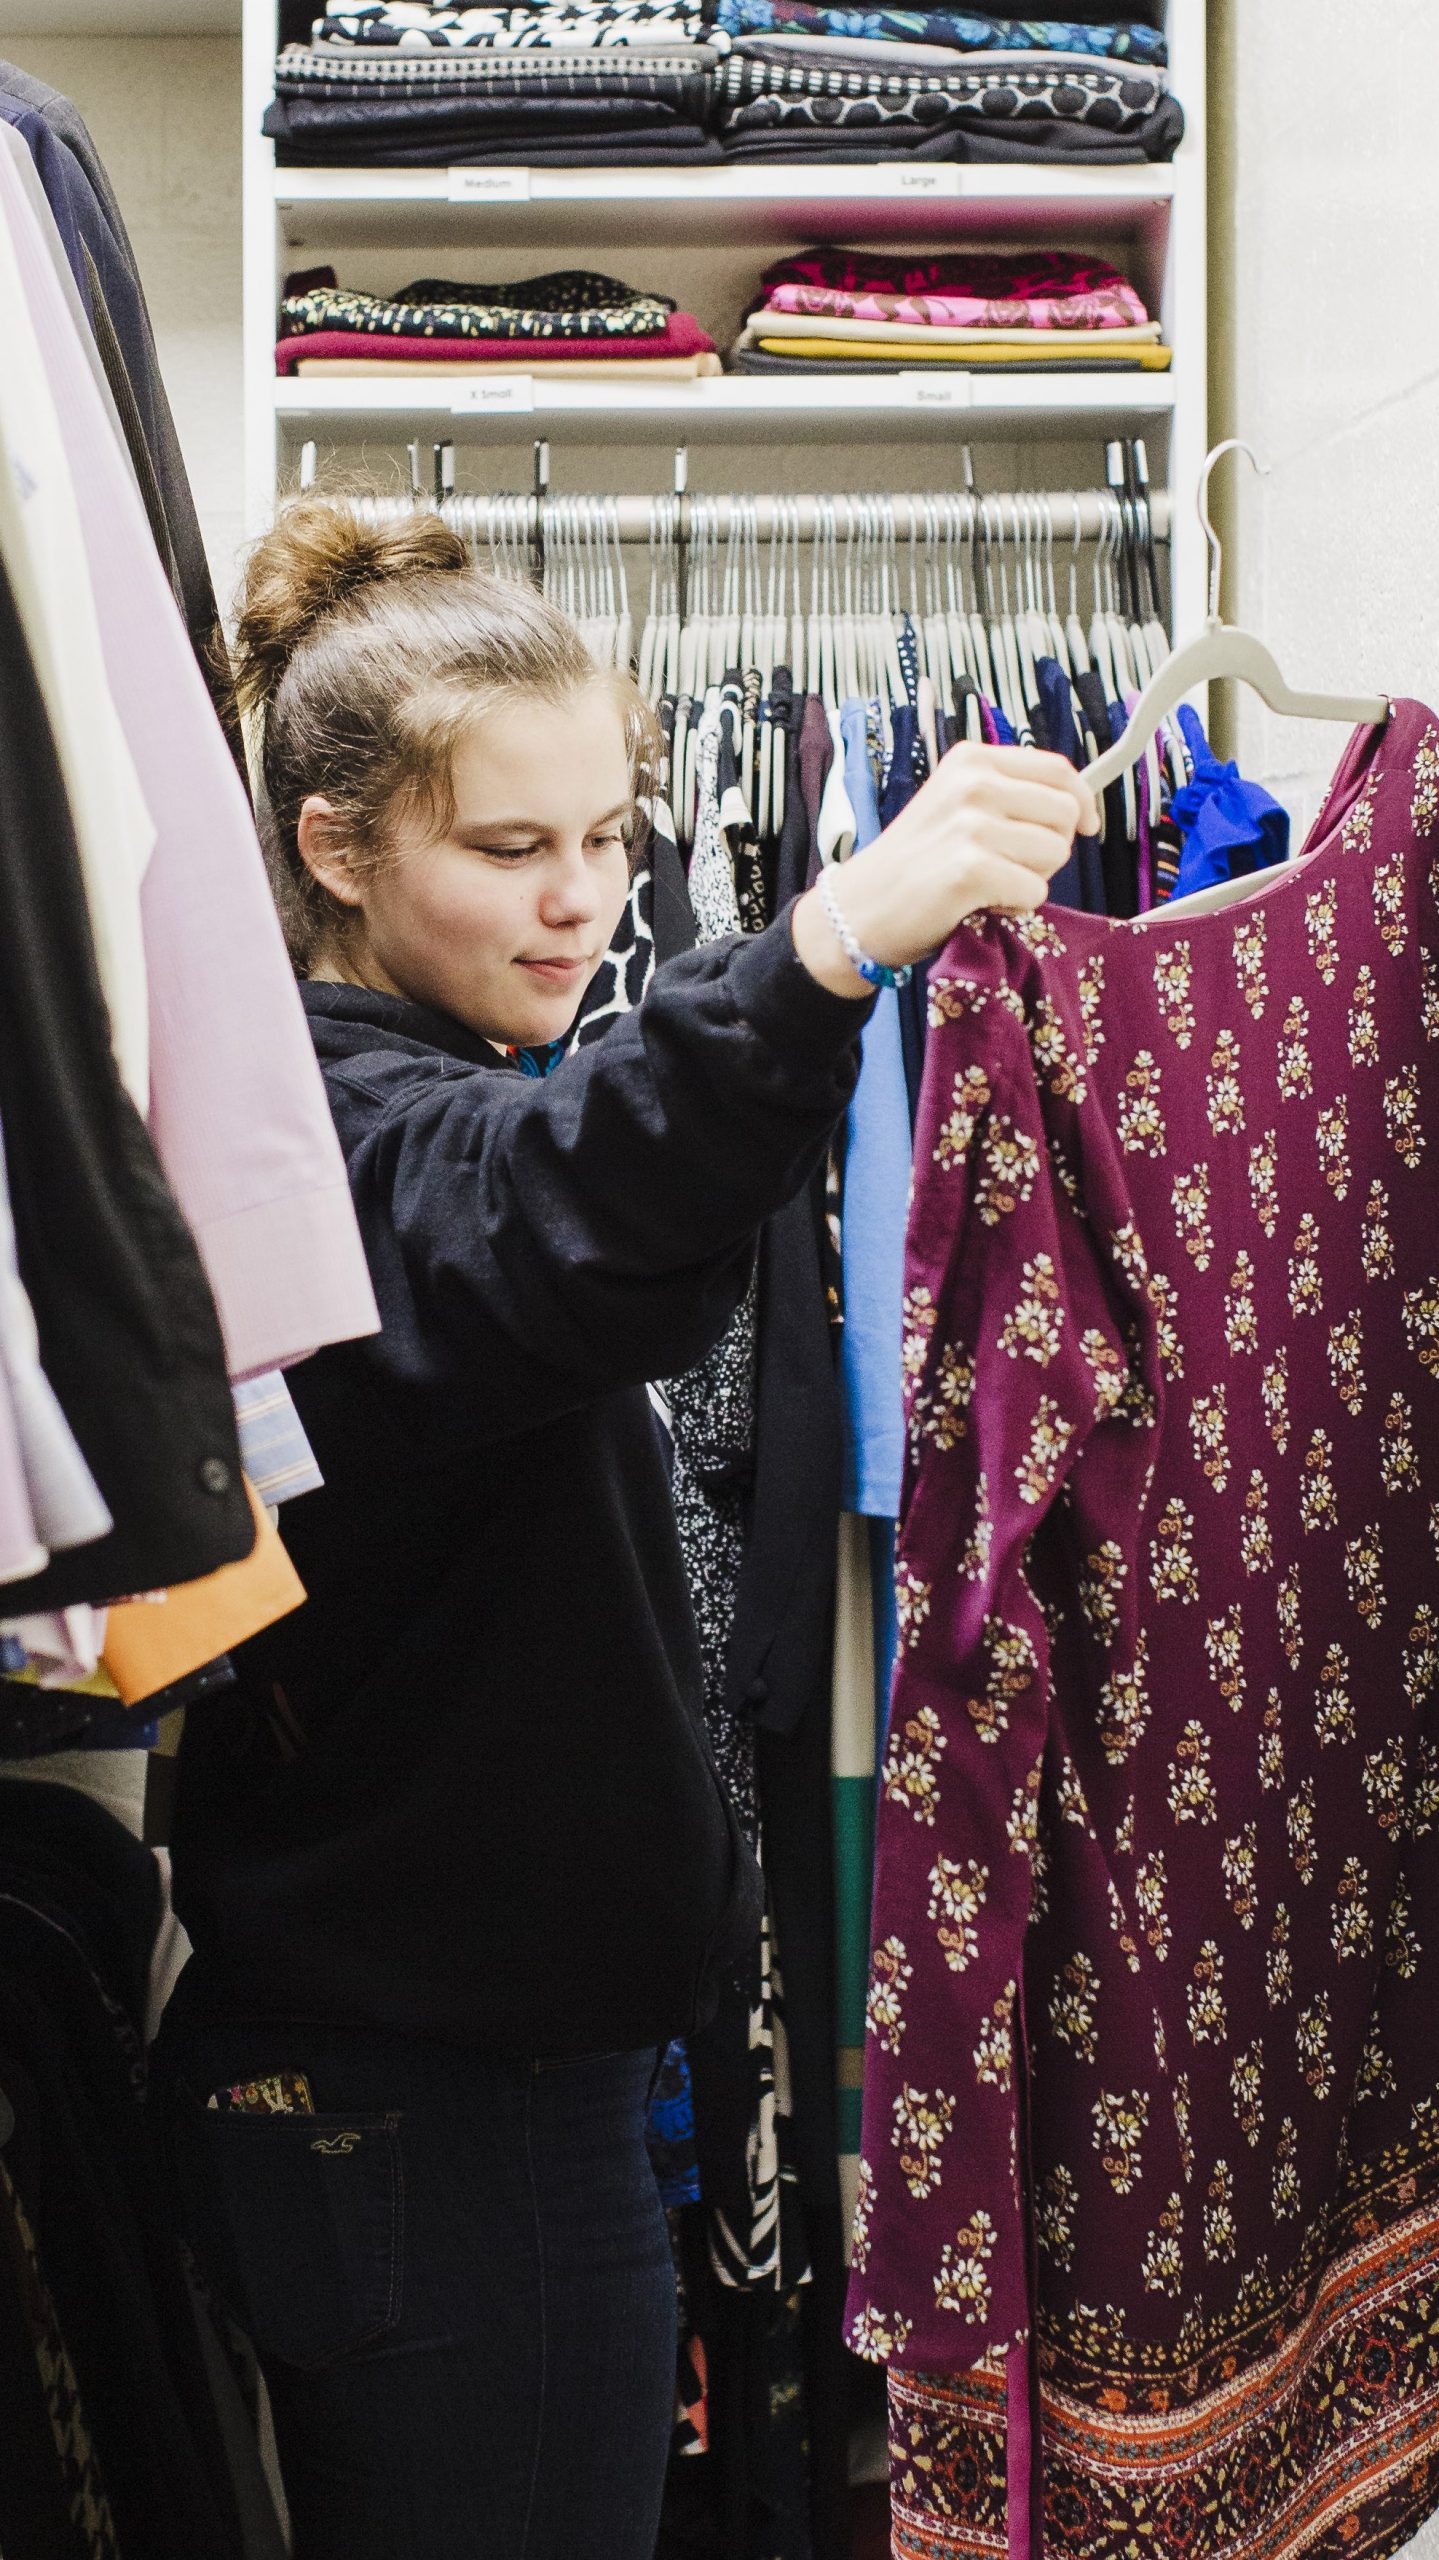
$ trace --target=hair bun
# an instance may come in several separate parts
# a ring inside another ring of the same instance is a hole
[[[335,497],[307,496],[289,502],[251,553],[241,587],[234,654],[237,689],[245,712],[261,711],[272,702],[293,656],[311,632],[366,588],[414,576],[469,570],[469,555],[458,535],[437,516],[418,511],[372,521],[353,503]]]

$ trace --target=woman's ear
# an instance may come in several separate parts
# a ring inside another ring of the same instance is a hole
[[[299,852],[309,872],[330,895],[346,906],[359,907],[363,900],[351,865],[349,848],[333,805],[322,795],[312,794],[305,798],[298,818],[296,839]]]

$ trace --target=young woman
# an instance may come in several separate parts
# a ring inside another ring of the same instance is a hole
[[[651,2560],[672,2409],[675,2301],[665,2227],[643,2135],[658,2050],[703,2015],[712,1978],[758,1928],[759,1885],[705,1745],[697,1648],[645,1381],[682,1371],[719,1337],[747,1284],[757,1228],[812,1172],[853,1088],[870,989],[846,950],[894,967],[933,950],[976,907],[1033,908],[1094,813],[1068,765],[1038,753],[958,748],[884,838],[803,899],[758,937],[706,947],[662,970],[642,1008],[538,1081],[513,1056],[563,1038],[622,913],[654,733],[635,687],[592,663],[574,626],[528,591],[472,572],[457,538],[433,519],[368,529],[345,507],[312,499],[292,506],[251,561],[239,632],[243,692],[261,723],[270,857],[382,1310],[379,1337],[318,1353],[289,1381],[326,1481],[284,1519],[309,1602],[244,1651],[233,1705],[193,1716],[183,1749],[174,1852],[177,1903],[196,1947],[161,2039],[178,2196],[195,2253],[260,2352],[302,2560]]]

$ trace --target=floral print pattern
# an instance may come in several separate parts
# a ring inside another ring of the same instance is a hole
[[[1143,925],[1068,914],[1061,950],[1041,948],[999,916],[974,920],[935,963],[907,1272],[917,1305],[914,1393],[933,1396],[947,1348],[974,1361],[965,1437],[912,1443],[901,1514],[900,1561],[935,1597],[897,1676],[876,1859],[876,2002],[866,2075],[867,2245],[850,2294],[853,2344],[910,2323],[892,2383],[896,2549],[940,2560],[1005,2543],[1005,2354],[1034,2340],[1051,2538],[1068,2560],[1123,2560],[1141,2507],[1154,2560],[1212,2560],[1241,2541],[1286,2560],[1314,2541],[1311,2501],[1342,2475],[1355,2555],[1392,2550],[1425,2516],[1439,2475],[1439,2092],[1430,1914],[1439,1898],[1439,1247],[1418,1193],[1439,1108],[1439,1050],[1423,1023],[1439,952],[1439,723],[1408,705],[1354,748],[1305,859],[1264,894],[1262,938],[1231,911]],[[992,1093],[962,1164],[932,1162],[959,1080],[978,1068]],[[980,2069],[1020,1980],[1031,2105],[1025,2144],[1013,2071]],[[1001,1110],[1029,1178],[983,1206],[985,1135]],[[1373,2372],[1363,2458],[1330,2409]],[[982,1517],[986,1561],[965,1570]],[[939,2428],[956,2451],[927,2468]]]

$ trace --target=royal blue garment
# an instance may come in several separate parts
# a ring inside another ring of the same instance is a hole
[[[910,1124],[897,991],[884,988],[862,1035],[862,1071],[848,1114],[842,1241],[845,1321],[840,1344],[845,1426],[844,1507],[852,1512],[891,1519],[898,1514],[903,1451],[901,1368],[903,1265],[911,1153]],[[867,743],[866,705],[852,698],[841,709],[845,783],[856,818],[856,850],[862,850],[880,831],[880,813]]]
[[[668,2209],[700,2201],[701,2189],[696,2145],[693,2089],[686,2047],[680,2039],[668,2045],[651,2092],[646,2125],[646,2141],[663,2205]]]
[[[1006,714],[996,703],[990,702],[989,708],[996,734],[996,743],[1008,746],[1017,745],[1017,735]]]
[[[1243,780],[1235,763],[1216,760],[1197,715],[1187,704],[1177,713],[1193,765],[1193,778],[1173,796],[1170,813],[1184,840],[1173,893],[1175,899],[1228,879],[1241,877],[1289,859],[1290,815],[1259,785]]]
[[[566,1054],[568,1042],[563,1039],[533,1048],[512,1048],[509,1052],[524,1075],[532,1079],[544,1079]]]

